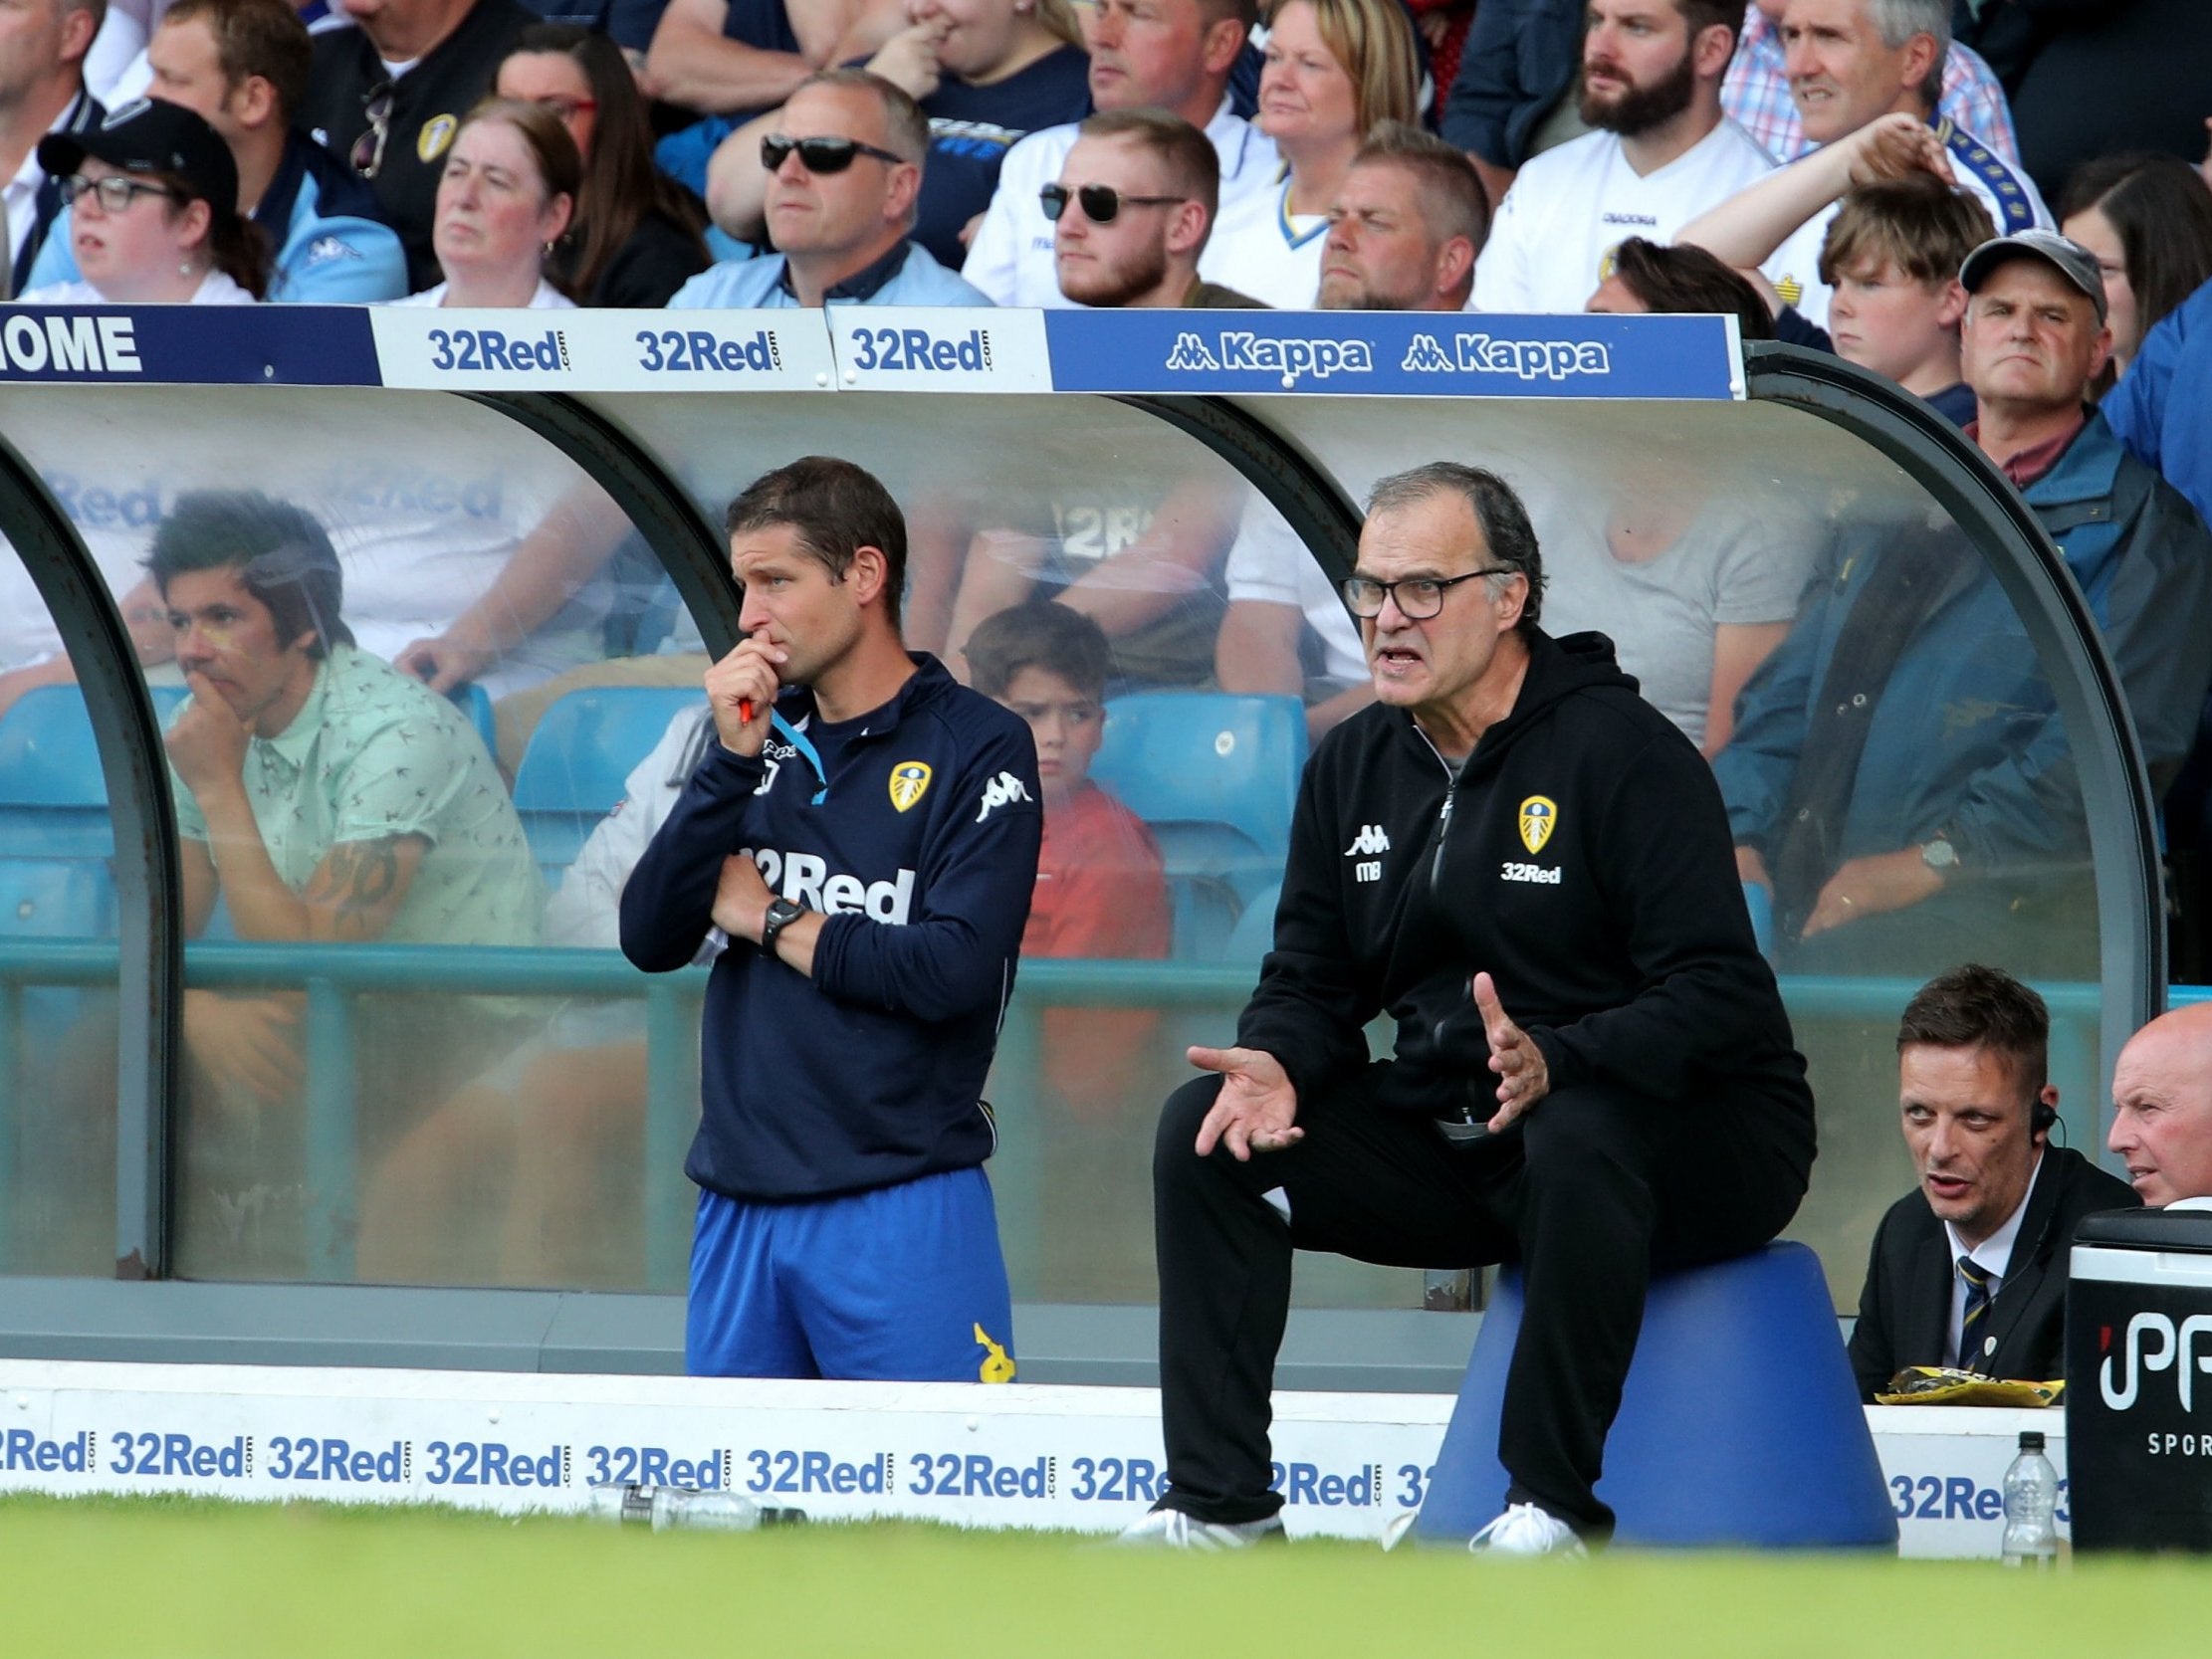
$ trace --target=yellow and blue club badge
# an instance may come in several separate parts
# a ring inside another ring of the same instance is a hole
[[[908,811],[922,799],[932,780],[932,769],[928,764],[912,760],[899,763],[892,768],[888,784],[890,799],[895,809],[901,813]]]
[[[441,113],[424,122],[417,134],[416,146],[419,159],[426,164],[436,161],[450,145],[458,130],[459,120],[455,114]]]
[[[1519,831],[1522,842],[1531,856],[1540,854],[1555,830],[1558,808],[1549,797],[1536,795],[1524,799],[1519,808]]]

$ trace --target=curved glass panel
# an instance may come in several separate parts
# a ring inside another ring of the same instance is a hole
[[[623,1041],[643,1050],[644,984],[615,954],[611,915],[549,916],[547,899],[640,756],[564,726],[535,770],[522,765],[538,726],[564,694],[697,680],[632,656],[672,624],[660,574],[602,491],[553,450],[495,412],[442,395],[135,389],[128,395],[12,388],[0,394],[0,417],[52,490],[129,614],[165,733],[182,843],[187,963],[176,1168],[176,1271],[189,1277],[641,1285],[647,1276],[640,1139],[646,1068],[594,1064]],[[550,974],[539,948],[552,936],[597,948],[582,966]]]
[[[1381,476],[1435,458],[1496,470],[1526,501],[1547,568],[1542,624],[1552,633],[1602,629],[1647,695],[1713,758],[1747,878],[1746,893],[1782,986],[1819,1106],[1820,1154],[1792,1233],[1820,1250],[1840,1308],[1855,1308],[1875,1223],[1916,1179],[1899,1131],[1895,1034],[1904,1003],[1927,978],[1969,959],[2009,969],[2040,988],[2053,1008],[2053,1072],[2076,1144],[2095,1148],[2100,1081],[2100,932],[2084,798],[2054,679],[1981,548],[1901,469],[1826,422],[1778,405],[1510,404],[1480,401],[1371,404],[1358,422],[1322,402],[1283,400],[1261,410],[1361,499]],[[2099,569],[2078,570],[2097,606]]]
[[[58,627],[19,554],[0,542],[0,1264],[11,1273],[109,1275],[114,1269],[117,1053],[117,906],[113,868],[114,845],[105,779],[85,701],[68,675]],[[109,947],[89,956],[79,948],[90,941]]]

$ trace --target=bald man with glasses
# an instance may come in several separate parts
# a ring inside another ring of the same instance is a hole
[[[689,281],[669,302],[670,309],[815,308],[839,304],[929,307],[987,307],[991,302],[911,240],[929,141],[928,120],[905,91],[863,70],[841,68],[811,76],[784,104],[780,127],[761,138],[762,165],[768,177],[764,202],[767,233],[774,253],[768,257],[719,264]]]
[[[1223,1549],[1281,1534],[1280,1496],[1269,1492],[1269,1391],[1298,1248],[1417,1268],[1520,1263],[1526,1306],[1502,1400],[1499,1458],[1509,1478],[1505,1511],[1470,1542],[1501,1555],[1576,1554],[1611,1533],[1613,1514],[1594,1492],[1654,1270],[1746,1252],[1774,1238],[1798,1208],[1814,1152],[1813,1105],[1775,982],[1753,942],[1717,786],[1692,742],[1639,694],[1601,634],[1554,639],[1540,629],[1543,562],[1522,504],[1492,473],[1437,462],[1378,484],[1344,597],[1360,625],[1377,701],[1321,740],[1301,783],[1271,953],[1230,1048],[1190,1050],[1204,1076],[1176,1092],[1164,1111],[1154,1161],[1168,1492],[1129,1542]],[[1394,1057],[1370,1062],[1364,1028],[1386,1012],[1398,1027]]]

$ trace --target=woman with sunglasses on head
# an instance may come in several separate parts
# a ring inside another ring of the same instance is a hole
[[[536,104],[559,117],[582,160],[582,179],[569,229],[556,245],[548,269],[584,307],[661,308],[683,284],[711,263],[702,236],[707,220],[703,203],[654,166],[648,109],[620,49],[607,36],[570,24],[538,24],[525,29],[494,79],[498,98]]]
[[[575,145],[557,116],[540,104],[488,98],[471,112],[450,146],[437,196],[431,246],[447,280],[393,305],[463,309],[574,309],[574,302],[547,271],[553,251],[570,224],[581,183],[581,164]]]
[[[19,298],[27,304],[252,304],[265,293],[270,255],[258,229],[237,212],[237,171],[228,145],[200,116],[174,104],[141,102],[111,112],[101,126],[84,132],[50,134],[39,142],[37,161],[60,185],[63,201],[73,209],[71,236],[79,278],[28,291]]]
[[[989,207],[1007,148],[1031,131],[1080,119],[1089,109],[1088,57],[1069,0],[905,0],[906,24],[863,67],[912,96],[929,121],[932,132],[913,237],[949,270],[957,270],[965,259],[967,227]],[[721,229],[742,240],[758,240],[763,234],[762,205],[769,177],[758,163],[762,138],[783,127],[780,107],[740,126],[717,148],[708,173],[708,205]]]
[[[1401,0],[1277,0],[1269,15],[1255,125],[1275,142],[1284,164],[1277,188],[1246,193],[1224,207],[1208,249],[1209,276],[1278,309],[1311,310],[1315,305],[1328,227],[1327,216],[1365,136],[1382,120],[1415,121],[1421,71],[1413,26]]]

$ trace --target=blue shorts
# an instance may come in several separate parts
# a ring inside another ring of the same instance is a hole
[[[1012,1380],[1010,1301],[988,1177],[974,1166],[831,1199],[774,1203],[740,1201],[703,1189],[698,1204],[687,1310],[686,1367],[689,1374],[835,1379],[1004,1381]]]

